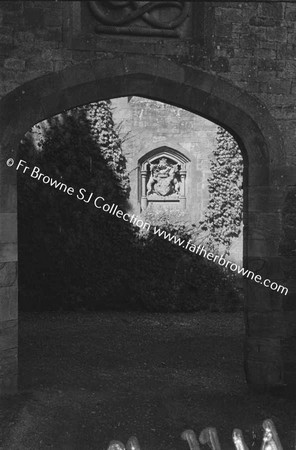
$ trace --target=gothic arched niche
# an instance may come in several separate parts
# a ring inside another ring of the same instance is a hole
[[[141,211],[152,205],[172,206],[182,209],[186,209],[186,177],[188,168],[189,158],[177,150],[166,146],[162,146],[149,152],[139,160],[139,193],[141,207]]]

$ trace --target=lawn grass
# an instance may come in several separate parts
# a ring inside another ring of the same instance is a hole
[[[104,450],[112,438],[126,442],[129,436],[136,435],[141,443],[141,450],[188,450],[188,444],[180,439],[180,433],[190,427],[198,433],[207,426],[213,426],[217,428],[223,450],[234,449],[231,439],[232,428],[238,427],[242,429],[250,449],[259,449],[262,436],[262,421],[266,418],[273,418],[285,450],[295,449],[295,423],[296,405],[293,399],[253,393],[245,383],[243,368],[243,347],[244,327],[241,313],[148,314],[144,313],[62,313],[22,314],[20,318],[19,345],[19,395],[1,400],[1,426],[3,433],[2,448],[11,450],[34,449],[87,449]]]

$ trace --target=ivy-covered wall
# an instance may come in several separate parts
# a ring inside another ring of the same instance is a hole
[[[229,250],[229,259],[238,263],[242,263],[242,169],[243,165],[241,151],[229,134],[231,144],[229,148],[226,161],[224,156],[227,152],[228,140],[222,145],[221,128],[214,123],[188,111],[165,103],[140,97],[135,96],[112,99],[112,106],[114,119],[122,139],[122,149],[127,161],[127,170],[129,174],[131,190],[129,200],[131,209],[136,213],[140,214],[139,175],[139,158],[157,147],[167,146],[186,153],[191,161],[187,163],[186,186],[186,212],[189,216],[189,220],[197,226],[213,213],[213,203],[219,211],[219,221],[216,213],[212,226],[208,223],[207,231],[212,235],[207,238],[208,246],[216,242],[216,250],[223,254]],[[215,189],[215,180],[219,186],[219,195]],[[240,161],[239,168],[232,161]],[[229,224],[225,225],[228,217]],[[212,171],[216,167],[216,174]]]

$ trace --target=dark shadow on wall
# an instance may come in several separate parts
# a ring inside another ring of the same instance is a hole
[[[289,189],[286,195],[282,212],[283,232],[280,247],[281,254],[284,260],[284,264],[283,268],[286,279],[296,279],[296,243],[295,239],[296,229],[296,187],[294,186]]]
[[[282,280],[281,284],[287,286],[289,289],[288,295],[283,298],[283,306],[286,328],[286,338],[282,341],[283,360],[284,358],[286,386],[276,391],[279,395],[295,399],[296,393],[296,383],[295,379],[296,361],[295,355],[296,337],[296,325],[295,321],[296,309],[296,242],[295,238],[296,234],[296,186],[290,186],[287,191],[284,201],[282,212],[282,235],[279,248],[281,256],[281,268]]]

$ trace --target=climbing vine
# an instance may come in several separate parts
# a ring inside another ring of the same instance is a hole
[[[86,114],[86,117],[89,123],[91,135],[98,144],[100,148],[100,152],[107,164],[107,167],[111,169],[118,182],[118,186],[123,195],[128,196],[130,190],[129,179],[126,169],[125,159],[122,153],[122,142],[115,128],[111,107],[111,101],[109,100],[91,103],[82,107]]]
[[[217,136],[217,146],[214,150],[214,156],[211,162],[211,174],[208,180],[210,197],[208,206],[204,219],[201,223],[201,229],[208,233],[208,247],[214,250],[224,249],[224,254],[229,254],[230,246],[233,238],[240,236],[243,210],[243,193],[242,189],[243,161],[241,153],[237,143],[231,134],[221,127],[218,127]]]

